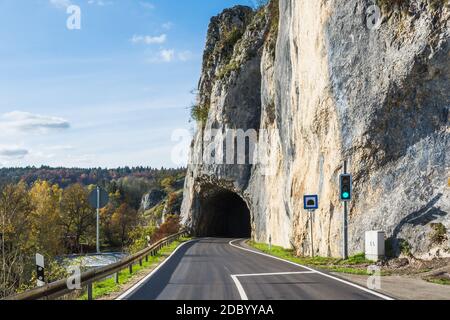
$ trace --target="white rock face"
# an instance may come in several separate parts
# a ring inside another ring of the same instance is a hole
[[[196,135],[192,148],[192,164],[189,168],[182,211],[184,222],[195,230],[201,222],[203,198],[216,189],[226,189],[237,193],[244,199],[250,210],[252,222],[252,236],[256,241],[265,242],[271,237],[274,244],[295,248],[299,254],[310,255],[309,230],[302,202],[304,194],[319,194],[320,208],[315,215],[313,232],[316,254],[324,256],[340,256],[343,206],[338,197],[338,183],[344,160],[349,161],[349,170],[354,176],[354,198],[350,206],[349,236],[350,254],[364,252],[364,233],[369,230],[384,230],[396,249],[407,242],[413,254],[431,257],[430,252],[448,252],[448,241],[437,245],[431,241],[432,225],[441,224],[450,230],[450,189],[448,183],[450,171],[450,130],[449,126],[450,92],[449,8],[443,5],[431,7],[421,0],[410,0],[406,13],[401,10],[384,10],[383,22],[378,30],[370,30],[367,26],[366,11],[373,1],[317,0],[279,0],[280,17],[275,52],[273,48],[271,8],[255,15],[240,7],[228,11],[213,20],[208,35],[207,51],[200,86],[200,101],[209,105],[208,121]],[[222,127],[258,130],[259,144],[270,160],[269,165],[203,165],[200,160],[206,155],[201,141],[209,129]],[[231,73],[219,72],[231,63],[216,51],[214,63],[210,63],[212,48],[219,44],[223,33],[214,32],[230,22],[246,30],[233,48]]]

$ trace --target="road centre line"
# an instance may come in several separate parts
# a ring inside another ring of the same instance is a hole
[[[309,274],[313,274],[318,272],[312,271],[305,271],[301,272],[287,272],[269,273],[264,273],[246,274],[237,274],[233,276],[240,277],[251,277],[268,276],[287,275],[292,275]]]

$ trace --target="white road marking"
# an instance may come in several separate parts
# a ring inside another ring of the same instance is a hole
[[[251,277],[268,276],[287,275],[292,275],[309,274],[313,274],[318,272],[312,271],[305,271],[301,272],[287,272],[269,273],[264,273],[246,274],[237,274],[233,276],[240,277]]]
[[[244,248],[233,244],[233,242],[240,241],[246,239],[237,239],[229,242],[229,245],[238,249],[241,250],[264,256],[281,261],[300,267],[334,280],[348,285],[358,289],[376,296],[385,300],[395,300],[392,298],[387,296],[369,289],[345,280],[327,274],[313,269],[309,267],[305,266],[280,258],[267,254]]]
[[[242,285],[238,279],[239,278],[235,275],[231,275],[231,277],[233,280],[236,286],[241,298],[241,300],[246,301],[248,301],[249,300],[246,294],[244,289],[243,289]]]
[[[177,248],[173,251],[171,255],[170,255],[148,275],[124,293],[114,300],[123,300],[128,296],[135,291],[151,278],[157,271],[161,268],[173,257],[175,253],[185,245],[198,240],[194,239],[183,243]]]
[[[267,276],[288,275],[289,275],[312,274],[317,272],[311,271],[306,271],[302,272],[289,272],[269,273],[245,274],[230,275],[233,280],[237,288],[241,298],[241,300],[245,301],[249,300],[243,287],[241,283],[238,278],[241,277],[252,277]]]

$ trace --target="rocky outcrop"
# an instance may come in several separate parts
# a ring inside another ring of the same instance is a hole
[[[142,196],[141,207],[141,211],[146,211],[154,207],[159,203],[165,198],[167,194],[163,191],[158,189],[154,189]]]
[[[386,231],[397,251],[406,244],[413,254],[426,256],[430,252],[436,252],[436,244],[431,240],[432,225],[439,224],[450,230],[450,195],[448,181],[450,169],[450,130],[449,126],[450,90],[449,9],[445,1],[408,0],[400,7],[384,5],[382,25],[377,29],[371,29],[367,9],[374,1],[316,0],[278,0],[256,13],[245,7],[235,7],[212,19],[209,31],[200,86],[199,105],[207,112],[193,141],[182,209],[183,222],[195,230],[202,222],[202,202],[210,195],[225,190],[235,192],[246,202],[251,214],[252,236],[256,241],[267,242],[270,236],[274,243],[287,247],[293,247],[301,254],[310,254],[309,232],[307,216],[303,209],[303,194],[320,194],[320,208],[315,214],[313,233],[316,255],[339,256],[341,252],[342,216],[343,206],[338,197],[338,181],[345,160],[354,178],[354,198],[350,205],[349,237],[350,253],[363,252],[364,231],[378,229]],[[211,150],[204,147],[213,128],[223,132],[227,128],[257,131],[257,155],[266,159],[257,163],[237,164],[210,163]],[[439,244],[441,255],[450,254],[446,242]]]

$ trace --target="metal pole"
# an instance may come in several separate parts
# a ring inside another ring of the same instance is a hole
[[[343,224],[343,259],[348,259],[348,202],[344,200],[344,205]],[[344,162],[344,174],[347,174],[348,168],[348,163],[346,159]]]
[[[100,198],[100,188],[101,187],[97,186],[97,213],[96,230],[96,241],[97,253],[100,253],[100,248],[99,231],[99,227],[100,229],[99,222],[99,216]]]
[[[315,254],[314,253],[313,236],[313,211],[311,210],[309,210],[310,218],[310,228],[311,244],[311,255],[314,259]]]
[[[91,283],[90,282],[87,286],[87,290],[88,300],[93,300],[93,284]]]
[[[343,250],[343,259],[348,259],[348,202],[344,202],[344,216],[343,235],[343,241],[344,245]]]

